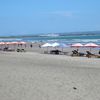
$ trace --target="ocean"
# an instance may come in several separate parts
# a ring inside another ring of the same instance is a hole
[[[42,35],[32,36],[18,37],[10,38],[12,37],[6,38],[0,38],[0,41],[3,42],[18,41],[33,42],[57,42],[69,44],[76,43],[83,43],[83,44],[91,42],[93,43],[100,44],[100,34],[75,34],[77,35],[73,34],[68,35],[64,34],[66,35]]]

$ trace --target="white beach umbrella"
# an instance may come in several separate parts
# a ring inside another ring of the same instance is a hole
[[[44,48],[47,47],[47,51],[48,51],[48,47],[52,47],[52,44],[48,43],[46,43],[41,46],[42,47]]]
[[[49,47],[53,46],[49,43],[46,43],[41,46],[42,47]]]
[[[52,44],[52,47],[59,47],[60,45],[60,44],[56,42]]]

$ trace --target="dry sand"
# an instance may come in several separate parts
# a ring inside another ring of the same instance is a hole
[[[100,59],[93,58],[89,59],[84,57],[73,57],[61,55],[51,55],[43,54],[28,52],[23,53],[11,52],[13,53],[0,52],[0,100],[100,100]]]

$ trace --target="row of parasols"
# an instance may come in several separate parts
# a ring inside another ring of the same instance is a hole
[[[76,48],[83,47],[90,47],[95,48],[96,47],[100,47],[100,45],[98,45],[94,43],[88,43],[84,45],[80,43],[76,43],[71,45],[67,45],[63,43],[59,43],[55,42],[56,43],[46,43],[41,46],[42,47],[63,47],[61,48],[68,47],[78,47]],[[0,45],[8,45],[21,44],[26,44],[26,42],[22,41],[18,42],[0,42]]]
[[[0,42],[0,45],[15,45],[19,44],[20,45],[21,44],[22,45],[27,43],[22,41],[20,42]]]
[[[61,47],[63,52],[63,48],[70,47],[80,48],[81,47],[89,47],[91,52],[92,47],[93,48],[100,48],[100,45],[94,44],[96,43],[90,43],[84,44],[84,45],[80,43],[76,43],[71,45],[67,45],[63,43],[59,43],[55,42],[55,43],[50,44],[52,43],[46,43],[41,46],[42,47],[47,47],[48,50],[48,47]]]
[[[95,48],[96,47],[100,47],[100,45],[98,45],[94,43],[88,43],[84,45],[80,43],[76,43],[71,45],[67,45],[63,43],[59,43],[55,42],[55,43],[50,44],[52,43],[46,43],[41,46],[44,47],[78,47],[76,48],[83,47],[90,47]]]

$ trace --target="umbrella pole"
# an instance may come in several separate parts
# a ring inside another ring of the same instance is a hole
[[[47,48],[47,53],[48,51],[48,46]]]
[[[91,51],[91,46],[90,48],[90,53]]]
[[[63,46],[62,48],[62,53],[63,51]]]

